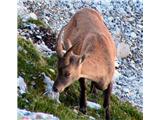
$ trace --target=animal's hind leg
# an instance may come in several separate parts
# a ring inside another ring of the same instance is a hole
[[[86,96],[85,92],[86,88],[85,79],[84,78],[80,78],[79,80],[80,84],[80,90],[81,88],[80,93],[80,109],[79,110],[83,113],[85,114],[86,112]]]
[[[109,87],[105,90],[104,91],[104,101],[103,106],[105,109],[106,116],[106,120],[110,120],[110,112],[109,108],[110,98],[112,90],[112,82],[107,86]]]
[[[97,89],[95,85],[96,83],[92,81],[91,84],[91,90],[90,88],[91,94],[92,92],[95,96],[97,93]]]
[[[94,102],[97,102],[98,95],[97,97],[98,89],[96,87],[96,83],[92,81],[91,84],[90,93],[92,93],[94,97],[95,97]]]

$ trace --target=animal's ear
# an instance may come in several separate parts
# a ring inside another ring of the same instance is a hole
[[[80,56],[78,62],[79,64],[83,63],[86,57],[85,53],[84,55]]]

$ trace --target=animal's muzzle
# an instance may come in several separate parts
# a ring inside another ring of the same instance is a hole
[[[58,90],[54,85],[52,89],[54,92],[58,92]]]

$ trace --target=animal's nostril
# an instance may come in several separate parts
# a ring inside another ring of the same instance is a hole
[[[54,92],[58,92],[58,89],[57,88],[53,86],[53,90]]]

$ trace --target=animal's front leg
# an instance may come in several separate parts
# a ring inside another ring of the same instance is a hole
[[[85,92],[86,88],[85,79],[84,78],[80,78],[79,80],[80,84],[80,90],[81,88],[80,93],[80,109],[79,110],[83,113],[85,114],[86,112],[86,96]]]
[[[112,88],[112,83],[111,83],[107,86],[109,87],[105,90],[104,91],[104,102],[103,107],[105,108],[106,112],[106,120],[110,120],[110,112],[109,107],[110,99]]]

